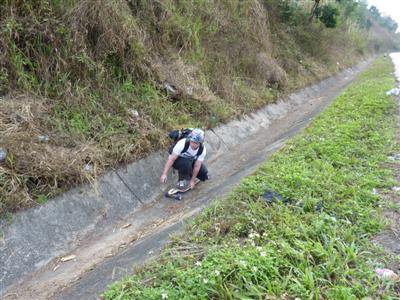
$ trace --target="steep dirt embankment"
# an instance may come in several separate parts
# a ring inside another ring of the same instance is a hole
[[[12,224],[3,226],[4,236],[1,249],[2,291],[6,298],[26,299],[30,298],[41,299],[58,297],[67,299],[76,298],[90,298],[102,291],[108,283],[131,271],[130,265],[143,262],[166,242],[170,233],[180,229],[184,220],[194,215],[212,200],[227,193],[240,179],[253,171],[259,163],[283,144],[285,140],[307,124],[311,118],[319,112],[353,79],[360,69],[354,69],[341,73],[336,76],[291,95],[288,99],[266,107],[256,113],[216,128],[207,132],[207,148],[210,155],[207,161],[213,180],[200,185],[181,202],[162,199],[161,192],[157,180],[163,165],[163,157],[158,154],[151,156],[151,160],[140,161],[127,168],[106,175],[97,185],[97,194],[90,187],[72,191],[40,208],[22,213]]]

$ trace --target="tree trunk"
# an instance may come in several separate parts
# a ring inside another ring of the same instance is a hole
[[[315,15],[321,0],[314,0],[314,4],[312,8],[309,20],[311,22]]]

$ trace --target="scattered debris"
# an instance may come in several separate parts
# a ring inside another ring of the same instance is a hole
[[[274,191],[270,190],[268,190],[264,193],[263,197],[268,204],[270,204],[274,202],[281,201],[285,204],[289,203],[290,201],[290,199],[287,199],[283,197],[278,193]]]
[[[186,93],[190,96],[194,95],[193,94],[193,88],[194,87],[190,86],[186,88]]]
[[[108,258],[113,256],[113,253],[109,253],[105,255],[104,258]]]
[[[398,153],[388,156],[388,159],[393,161],[397,161],[400,160],[400,154],[396,154]]]
[[[400,192],[400,187],[396,186],[395,185],[392,189],[392,191],[396,192]]]
[[[338,222],[337,221],[337,220],[335,216],[328,215],[330,214],[325,214],[324,216],[324,220],[330,221],[334,223]]]
[[[61,266],[59,264],[57,265],[53,268],[53,272],[54,272]]]
[[[373,188],[372,193],[375,195],[379,195],[379,194],[376,188]]]
[[[123,229],[130,227],[132,224],[130,223],[128,223],[124,225],[120,228]]]
[[[138,234],[130,238],[129,243],[130,244],[136,241],[140,238],[140,235]]]
[[[93,165],[89,163],[87,163],[86,165],[85,163],[84,170],[84,171],[88,172],[92,172],[93,170]]]
[[[7,155],[7,150],[3,148],[0,148],[0,162],[5,160]]]
[[[400,90],[399,88],[395,88],[391,90],[386,93],[386,95],[390,95],[399,96],[400,94]]]
[[[61,258],[61,262],[66,262],[72,260],[76,258],[76,255],[68,255],[70,256],[63,257]]]
[[[317,212],[321,212],[324,207],[324,203],[322,200],[320,201],[316,204],[315,209]]]
[[[173,95],[177,94],[177,90],[175,86],[174,86],[168,82],[167,81],[163,83],[165,84],[163,85],[167,92],[168,93],[173,94]]]
[[[389,269],[381,268],[377,268],[376,270],[375,268],[375,273],[381,278],[387,280],[396,281],[400,279],[399,275],[398,275],[393,271]]]
[[[38,138],[39,141],[42,142],[48,142],[49,140],[49,136],[47,135],[39,135]]]
[[[139,117],[139,112],[135,109],[129,109],[128,112],[132,117],[137,118]]]

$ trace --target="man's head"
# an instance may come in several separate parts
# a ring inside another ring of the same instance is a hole
[[[198,128],[194,128],[189,136],[190,143],[192,148],[195,149],[196,149],[199,147],[200,143],[203,143],[204,141],[204,131]]]

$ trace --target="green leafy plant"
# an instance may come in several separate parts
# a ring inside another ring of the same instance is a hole
[[[338,22],[338,18],[340,14],[338,8],[332,4],[326,4],[318,9],[317,13],[316,13],[319,20],[328,28],[334,28],[336,27]]]

